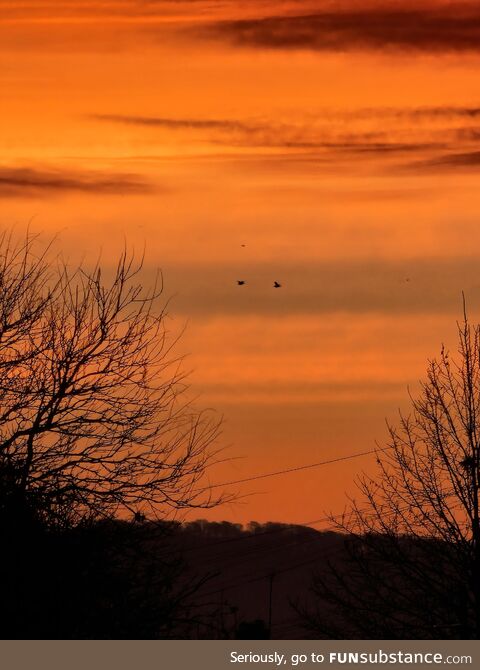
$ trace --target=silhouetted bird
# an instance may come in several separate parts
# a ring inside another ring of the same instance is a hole
[[[274,288],[280,288],[281,286],[281,284],[277,281],[275,281],[274,284]]]
[[[237,284],[240,286],[245,285],[246,282],[243,280],[237,280]]]

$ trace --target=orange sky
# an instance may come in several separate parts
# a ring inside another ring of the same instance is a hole
[[[175,328],[189,323],[181,345],[200,405],[216,407],[225,418],[223,441],[234,459],[211,472],[211,481],[228,481],[366,450],[385,437],[384,418],[407,406],[407,385],[414,386],[442,341],[454,344],[463,288],[473,317],[479,313],[480,101],[477,91],[480,60],[480,7],[473,1],[301,0],[244,2],[195,0],[29,2],[0,0],[0,224],[22,228],[33,217],[33,228],[59,236],[59,243],[71,260],[102,257],[107,265],[125,241],[147,251],[147,268],[162,267]],[[302,522],[342,509],[356,472],[373,467],[371,459],[363,459],[239,486],[240,502],[204,515],[244,522],[251,519]],[[282,290],[272,290],[274,279],[283,282]],[[238,278],[248,281],[240,290],[235,284]]]

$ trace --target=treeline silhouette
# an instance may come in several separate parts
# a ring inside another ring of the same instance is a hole
[[[467,627],[459,627],[454,616],[460,605],[468,612],[463,593],[444,570],[444,562],[425,562],[435,554],[448,557],[451,550],[446,544],[403,537],[402,554],[415,561],[425,583],[436,585],[427,599],[418,583],[414,588],[407,572],[392,567],[392,553],[397,545],[386,535],[362,537],[278,523],[254,524],[242,528],[235,524],[200,521],[188,523],[108,520],[77,528],[51,531],[31,518],[16,519],[3,508],[1,569],[2,607],[4,612],[2,638],[24,639],[268,639],[411,638],[414,629],[421,638],[463,638],[473,632]],[[365,548],[375,545],[369,556]]]
[[[103,520],[71,527],[52,528],[43,522],[33,499],[27,507],[20,505],[6,488],[2,479],[0,526],[3,548],[0,559],[3,618],[2,637],[9,639],[263,639],[282,634],[282,624],[294,617],[297,638],[305,634],[302,621],[292,608],[291,599],[308,588],[311,567],[343,543],[342,537],[303,527],[280,524],[250,524],[245,530],[236,524],[199,521],[182,524],[176,522]],[[268,578],[273,568],[277,570],[273,606],[275,628],[269,629]]]
[[[278,523],[240,525],[227,522],[194,521],[187,523],[152,521],[139,517],[128,521],[115,519],[94,521],[71,527],[49,527],[42,519],[41,500],[20,503],[2,475],[0,502],[2,549],[0,560],[3,618],[2,638],[15,639],[226,639],[387,638],[423,638],[462,638],[473,635],[468,620],[468,592],[459,588],[458,580],[448,566],[454,563],[455,546],[431,538],[393,537],[386,533],[356,535]],[[461,611],[464,615],[460,627],[457,615]],[[417,579],[413,583],[410,573],[413,568]]]

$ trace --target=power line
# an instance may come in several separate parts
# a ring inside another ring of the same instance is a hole
[[[257,538],[291,531],[297,528],[306,528],[330,521],[330,525],[320,528],[318,532],[339,531],[342,526],[338,522],[356,512],[363,514],[368,514],[372,510],[364,509],[354,510],[350,508],[341,513],[325,516],[312,520],[284,525],[259,532],[246,533],[242,530],[242,535],[222,539],[215,542],[208,542],[204,544],[181,548],[167,552],[166,554],[161,554],[161,558],[176,557],[193,552],[198,552],[204,549],[210,550],[213,547],[249,540],[254,540]],[[221,556],[217,554],[216,558],[230,558],[230,556]],[[408,506],[397,511],[401,512],[408,510]],[[262,549],[254,546],[253,553]],[[296,544],[294,540],[291,544]],[[207,560],[211,560],[211,555]],[[304,540],[299,543],[303,544]]]
[[[256,475],[246,478],[220,483],[213,484],[198,490],[200,492],[214,488],[252,481],[313,468],[354,459],[363,456],[391,450],[394,446],[390,446],[380,449],[373,449],[315,463],[298,466],[278,471]],[[299,523],[289,524],[280,528],[271,529],[260,533],[254,533],[233,538],[228,538],[209,544],[209,547],[240,541],[279,532],[285,532],[296,526],[310,526],[327,521],[331,521],[342,517],[341,513],[333,516],[327,516],[317,519]],[[200,548],[196,546],[183,549],[182,554],[197,550]],[[167,552],[167,557],[173,554],[173,552]],[[321,530],[328,530],[331,528],[327,528]]]
[[[359,452],[336,458],[299,466],[284,469],[272,472],[255,475],[241,479],[218,483],[202,488],[198,492],[206,491],[215,488],[237,484],[287,474],[304,470],[311,469],[335,463],[354,459],[360,457],[390,450],[394,447],[392,445],[378,450],[378,448],[362,452]]]

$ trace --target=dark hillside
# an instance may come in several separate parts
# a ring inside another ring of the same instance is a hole
[[[313,571],[321,570],[328,560],[338,560],[344,541],[343,535],[331,532],[320,532],[308,527],[271,523],[262,525],[252,522],[246,529],[227,523],[209,523],[200,521],[183,525],[171,540],[172,544],[183,556],[190,575],[209,575],[209,579],[193,597],[204,623],[190,629],[189,635],[193,637],[234,637],[237,631],[247,630],[249,637],[263,632],[260,623],[253,628],[244,624],[261,620],[268,629],[271,608],[271,637],[276,638],[304,638],[308,636],[291,603],[298,600],[303,603],[307,600]]]

